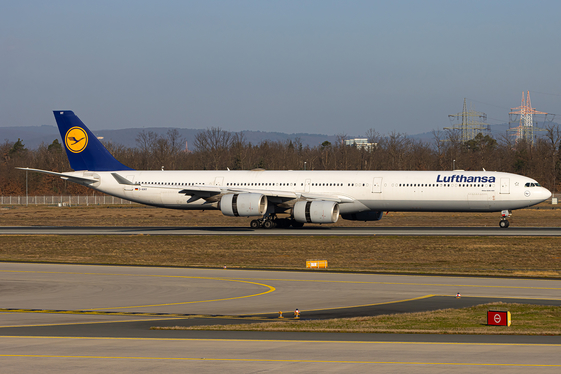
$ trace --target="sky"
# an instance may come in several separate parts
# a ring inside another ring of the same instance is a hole
[[[220,128],[231,131],[254,130],[360,136],[372,128],[382,134],[397,132],[413,135],[450,126],[448,115],[462,111],[464,97],[473,109],[487,114],[490,125],[508,122],[510,108],[520,106],[522,91],[530,91],[533,106],[538,110],[561,115],[561,54],[560,1],[404,1],[305,1],[213,1],[156,1],[6,0],[0,2],[0,128],[11,126],[55,125],[52,110],[73,110],[92,130],[140,127]]]

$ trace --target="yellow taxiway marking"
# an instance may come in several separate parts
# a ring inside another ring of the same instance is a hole
[[[561,344],[525,343],[493,343],[471,342],[416,342],[394,341],[352,341],[344,340],[340,341],[334,340],[311,340],[259,339],[235,339],[213,338],[150,338],[128,337],[95,337],[49,336],[24,336],[0,335],[0,339],[23,339],[76,340],[109,340],[146,341],[177,341],[200,342],[252,342],[289,343],[314,343],[337,344],[354,344],[367,345],[376,344],[381,345],[386,344],[409,345],[449,345],[472,346],[517,346],[540,347],[561,347]]]
[[[104,359],[137,360],[154,360],[177,361],[202,361],[209,362],[213,361],[220,362],[248,362],[271,363],[299,363],[330,364],[370,364],[377,365],[381,364],[390,365],[420,365],[429,366],[433,365],[440,366],[474,366],[497,367],[561,367],[561,364],[528,364],[506,363],[488,363],[466,362],[431,362],[409,361],[382,361],[338,360],[314,360],[292,359],[268,359],[246,358],[211,358],[189,357],[153,357],[131,356],[106,356],[84,355],[62,355],[4,354],[0,354],[0,357],[23,358],[48,358],[81,359]]]
[[[182,305],[198,303],[214,302],[219,301],[235,300],[253,297],[261,296],[275,291],[276,289],[269,285],[248,281],[228,279],[219,278],[197,277],[185,277],[188,278],[201,279],[223,281],[230,281],[244,283],[261,286],[269,289],[268,290],[260,293],[226,298],[212,299],[170,303],[152,304],[144,305],[128,306],[114,307],[94,308],[90,310],[122,309],[139,308],[148,307],[169,306],[178,305]]]
[[[135,322],[142,322],[178,320],[195,319],[206,319],[210,320],[215,319],[241,320],[246,321],[262,321],[265,319],[261,317],[250,318],[235,316],[207,316],[203,315],[183,316],[176,316],[172,315],[167,317],[163,316],[155,318],[114,320],[100,321],[71,322],[59,323],[32,324],[14,325],[10,325],[0,326],[0,328],[40,327],[59,326],[81,325],[96,324],[122,323]],[[124,316],[130,316],[129,314]]]
[[[92,308],[90,311],[70,310],[43,310],[21,309],[0,309],[0,314],[33,313],[56,314],[90,315],[105,316],[154,316],[154,313],[140,313],[112,312],[99,312]],[[279,312],[273,312],[241,314],[235,316],[223,315],[218,316],[202,315],[180,315],[172,313],[159,316],[163,319],[170,318],[186,319],[190,318],[227,319],[254,320],[263,320],[263,317],[248,318],[244,316],[259,316],[272,314],[276,314]],[[319,311],[337,309],[344,309],[391,304],[424,299],[436,296],[450,296],[448,295],[426,295],[418,297],[370,304],[324,308],[303,310],[302,312]],[[0,326],[0,328],[5,327],[17,327],[15,326]],[[290,313],[286,311],[281,311],[284,313]]]
[[[524,289],[547,290],[561,290],[561,287],[545,287],[523,286],[510,286],[488,285],[473,285],[455,284],[425,283],[403,282],[394,282],[372,281],[350,281],[328,280],[297,279],[251,278],[233,278],[228,278],[229,279],[248,280],[259,281],[273,281],[296,282],[325,283],[359,284],[369,284],[392,285],[422,286],[456,287],[488,288],[513,289]]]
[[[243,282],[268,287],[273,287],[255,282],[259,281],[298,282],[321,283],[361,284],[395,285],[418,286],[457,287],[484,288],[513,289],[550,290],[561,290],[561,287],[518,286],[485,285],[465,284],[429,283],[401,282],[369,281],[354,281],[332,280],[296,279],[268,278],[214,277],[188,276],[178,275],[137,274],[111,273],[66,272],[32,271],[7,270],[0,270],[0,273],[4,272],[11,273],[26,273],[49,274],[87,275],[99,275],[122,276],[145,277],[180,278],[193,279],[200,279],[226,281],[232,281]],[[535,281],[560,282],[558,280],[536,279]],[[390,276],[409,276],[407,275],[387,275]]]
[[[431,362],[409,361],[387,361],[333,360],[314,360],[292,359],[268,359],[246,358],[209,358],[187,357],[153,357],[131,356],[112,356],[58,355],[4,354],[0,354],[0,357],[9,358],[49,358],[82,359],[104,359],[139,360],[153,360],[176,361],[202,361],[209,362],[213,361],[220,362],[248,362],[271,363],[299,363],[330,364],[366,364],[377,365],[381,364],[390,365],[398,365],[451,366],[475,366],[498,367],[561,367],[561,364],[534,364],[500,363],[455,362]]]
[[[168,303],[128,306],[108,307],[98,308],[86,308],[91,311],[113,309],[124,309],[150,307],[181,305],[199,303],[234,300],[259,296],[267,294],[276,291],[275,287],[268,285],[251,281],[240,279],[213,277],[190,276],[174,275],[133,274],[115,273],[100,273],[78,272],[63,272],[41,271],[27,271],[5,270],[0,270],[0,273],[22,273],[45,274],[59,274],[74,275],[117,276],[144,277],[169,278],[196,279],[210,280],[232,282],[244,283],[268,288],[268,290],[260,293],[226,298],[203,300],[169,303]]]
[[[382,305],[399,303],[403,302],[419,300],[436,296],[441,296],[439,295],[427,295],[413,298],[391,301],[383,302],[370,304],[356,305],[351,306],[331,307],[327,308],[309,309],[299,311],[305,315],[305,312],[318,311],[332,310],[337,309],[349,309],[353,308],[366,307]],[[273,314],[271,313],[253,313],[251,314],[240,314],[240,316],[249,315],[260,315]],[[286,312],[287,314],[291,312]],[[338,317],[333,317],[336,318]]]
[[[166,320],[178,320],[189,319],[189,317],[175,317],[165,318],[160,318],[135,319],[124,320],[106,321],[73,322],[67,323],[36,324],[18,325],[12,325],[0,326],[0,328],[9,328],[32,327],[38,327],[61,326],[79,325],[98,324],[120,323],[133,322],[158,321]],[[0,335],[0,338],[5,337]]]

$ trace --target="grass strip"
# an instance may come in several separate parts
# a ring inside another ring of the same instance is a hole
[[[149,236],[143,235],[121,236],[42,236],[8,235],[0,237],[0,261],[26,262],[80,263],[99,264],[165,266],[283,269],[295,270],[304,269],[306,260],[319,259],[328,260],[328,270],[349,271],[512,276],[535,277],[561,277],[561,239],[548,237],[538,238],[530,237],[375,237],[332,237],[328,236],[302,237],[278,236],[249,237],[245,236]]]
[[[317,332],[360,333],[420,333],[443,334],[520,335],[561,335],[561,308],[556,306],[545,306],[497,302],[459,309],[445,309],[436,311],[362,317],[321,320],[298,320],[288,319],[271,322],[244,324],[198,326],[152,327],[152,329],[169,330],[213,330],[228,331]],[[509,310],[512,315],[512,323],[510,327],[504,326],[487,326],[487,311],[491,310]],[[301,316],[305,319],[305,310]]]
[[[224,216],[219,210],[203,211],[177,210],[134,205],[53,207],[49,206],[0,206],[0,226],[161,226],[187,226],[191,227],[212,226],[231,227],[235,226],[248,227],[252,218],[232,217]],[[332,226],[343,227],[384,227],[407,226],[428,227],[457,226],[498,227],[500,216],[498,212],[487,213],[469,212],[458,213],[446,212],[389,212],[379,221],[369,222],[340,220]],[[561,227],[561,206],[543,203],[535,208],[516,210],[510,219],[511,227]],[[316,226],[307,223],[305,227]]]

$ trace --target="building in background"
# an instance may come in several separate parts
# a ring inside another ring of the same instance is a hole
[[[354,146],[359,149],[364,149],[368,151],[372,151],[376,146],[377,148],[377,143],[370,143],[367,138],[355,138],[353,139],[346,139],[345,141],[345,145],[348,146]]]

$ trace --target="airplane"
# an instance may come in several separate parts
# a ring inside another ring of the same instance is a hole
[[[30,168],[17,168],[56,176],[110,195],[146,205],[175,209],[198,210],[216,209],[226,216],[237,217],[254,217],[250,224],[250,228],[301,227],[307,223],[327,224],[337,222],[339,218],[358,221],[379,221],[383,216],[383,212],[395,211],[440,212],[501,212],[500,228],[508,228],[511,211],[535,205],[549,199],[552,194],[533,179],[520,175],[502,172],[453,170],[449,171],[309,171],[268,171],[261,169],[242,171],[223,170],[201,171],[134,170],[117,161],[103,145],[72,111],[53,111],[73,172],[56,172]]]

